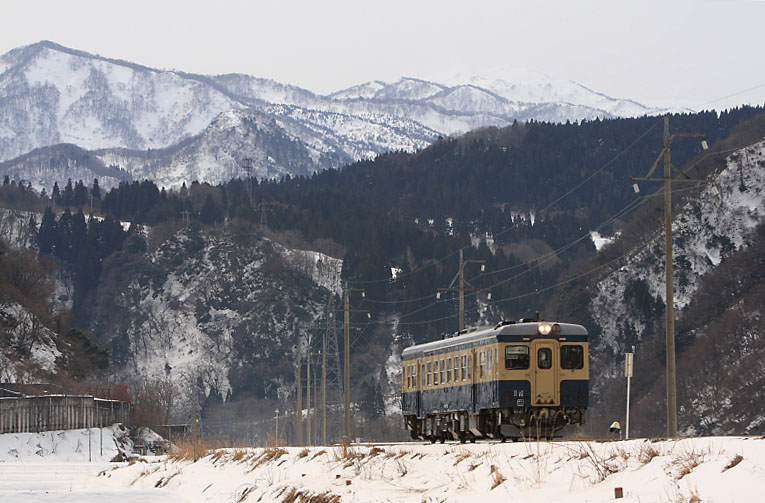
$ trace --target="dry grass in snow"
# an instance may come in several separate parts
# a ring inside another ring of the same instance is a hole
[[[495,501],[499,498],[521,501],[536,500],[550,502],[604,501],[613,499],[616,486],[624,489],[624,502],[757,501],[760,495],[756,487],[765,487],[765,438],[717,438],[668,441],[635,440],[619,442],[536,442],[511,444],[437,445],[405,444],[366,446],[362,445],[300,448],[274,447],[259,449],[220,449],[195,462],[183,459],[169,459],[129,466],[104,473],[110,484],[143,488],[162,487],[190,501],[237,501],[330,503],[341,502],[390,502],[457,501],[463,503]]]

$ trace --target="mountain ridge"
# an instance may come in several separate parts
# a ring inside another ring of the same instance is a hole
[[[523,102],[498,91],[469,83],[450,86],[406,76],[395,82],[372,81],[321,96],[297,86],[243,74],[202,75],[175,70],[163,70],[65,47],[49,40],[11,50],[0,57],[0,158],[10,162],[37,148],[68,142],[90,151],[109,149],[152,150],[169,148],[204,132],[216,118],[231,110],[252,110],[291,122],[289,135],[307,151],[325,148],[333,151],[341,164],[375,157],[388,151],[416,151],[443,136],[487,126],[503,127],[517,121],[537,120],[558,122],[651,112],[646,108],[636,108],[633,101],[613,99],[579,85],[570,102]],[[258,165],[260,176],[275,177],[320,171],[328,167],[314,159],[298,165],[270,167],[266,161]],[[193,171],[179,172],[177,164],[155,167],[157,179],[169,179],[162,171],[172,171],[173,186],[194,181]],[[43,177],[43,165],[35,167],[35,188],[50,188],[56,180],[54,171]],[[209,171],[211,178],[198,180],[214,183],[231,174],[231,166],[211,164]],[[5,170],[27,181],[30,177],[19,166]],[[321,146],[317,134],[326,134],[332,147]],[[144,175],[133,168],[121,166],[137,179]],[[247,143],[225,146],[228,150],[245,148]],[[354,132],[344,131],[352,121]],[[516,84],[505,83],[506,91]]]

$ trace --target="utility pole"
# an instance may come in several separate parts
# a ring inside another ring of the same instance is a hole
[[[310,338],[310,333],[309,336],[309,342],[307,354],[307,405],[308,403],[307,412],[307,419],[306,423],[307,429],[307,445],[311,446],[311,433],[312,429],[311,425],[312,421],[311,414],[311,361]]]
[[[350,292],[346,286],[344,293],[344,435],[346,443],[350,443],[351,439],[350,416],[350,300],[349,302]]]
[[[277,447],[280,445],[279,440],[279,429],[278,422],[279,414],[279,410],[278,407],[275,411],[275,429],[274,446]]]
[[[625,374],[627,381],[626,408],[626,421],[625,439],[629,441],[630,410],[630,387],[631,379],[633,375],[634,362],[633,358],[634,354],[634,345],[633,347],[633,351],[625,354]]]
[[[343,296],[344,310],[344,366],[344,437],[346,442],[350,443],[351,439],[350,404],[350,312],[361,312],[361,310],[352,310],[350,307],[350,295],[351,291],[359,289],[351,289],[346,286]],[[363,290],[358,290],[362,292],[362,297],[366,297]]]
[[[296,380],[297,384],[297,402],[296,425],[296,430],[297,434],[296,445],[301,446],[303,442],[302,439],[302,394],[301,371],[301,360],[299,338],[296,347],[296,368],[297,376]]]
[[[677,133],[670,135],[669,120],[669,113],[664,118],[664,148],[645,177],[631,177],[636,181],[664,181],[665,247],[666,253],[665,259],[666,315],[666,375],[667,397],[667,438],[677,438],[677,418],[676,363],[675,351],[674,320],[674,307],[672,229],[671,188],[672,182],[696,182],[707,183],[707,180],[697,179],[692,179],[688,175],[671,164],[671,142],[678,137],[693,137],[704,138],[705,135],[697,133]],[[664,178],[650,178],[663,158],[664,164]],[[678,171],[682,177],[672,179],[672,169]],[[701,143],[704,150],[708,149],[707,142],[703,139]],[[639,193],[638,185],[634,184],[635,193]]]
[[[321,386],[322,388],[321,392],[322,396],[322,436],[321,445],[326,445],[326,423],[327,419],[326,408],[326,391],[327,369],[327,360],[326,356],[327,348],[327,339],[329,331],[329,321],[330,317],[333,313],[334,309],[330,308],[330,304],[328,301],[328,309],[327,324],[322,342],[322,382]]]
[[[198,414],[198,399],[195,398],[194,407],[194,419],[193,432],[194,436],[193,449],[193,455],[194,461],[197,461],[197,455],[198,433],[198,427],[199,423]]]
[[[463,331],[465,328],[465,296],[466,284],[469,290],[479,291],[464,278],[464,270],[466,265],[470,263],[481,263],[481,272],[485,271],[485,260],[469,260],[465,261],[463,258],[463,251],[462,247],[459,251],[459,269],[448,288],[439,288],[437,294],[437,299],[440,299],[441,292],[450,291],[459,291],[459,332]],[[459,287],[455,287],[455,283],[458,283]],[[491,295],[489,292],[489,299]]]

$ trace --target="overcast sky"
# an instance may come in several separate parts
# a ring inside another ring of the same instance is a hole
[[[619,1],[564,0],[560,1],[512,0],[390,0],[371,2],[360,0],[219,0],[215,1],[137,0],[118,2],[99,0],[2,0],[0,7],[0,53],[41,40],[50,40],[65,46],[153,67],[207,74],[239,72],[300,86],[322,94],[372,80],[394,81],[403,76],[429,78],[461,72],[480,74],[520,68],[574,81],[610,96],[634,99],[648,105],[720,108],[745,103],[765,104],[765,0]]]

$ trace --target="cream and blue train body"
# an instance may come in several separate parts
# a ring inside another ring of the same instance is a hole
[[[581,325],[524,319],[518,322],[502,322],[496,326],[463,331],[450,338],[406,348],[402,354],[402,408],[406,426],[413,438],[443,441],[447,439],[472,440],[479,438],[551,438],[568,424],[583,425],[589,398],[589,347],[587,330]]]

